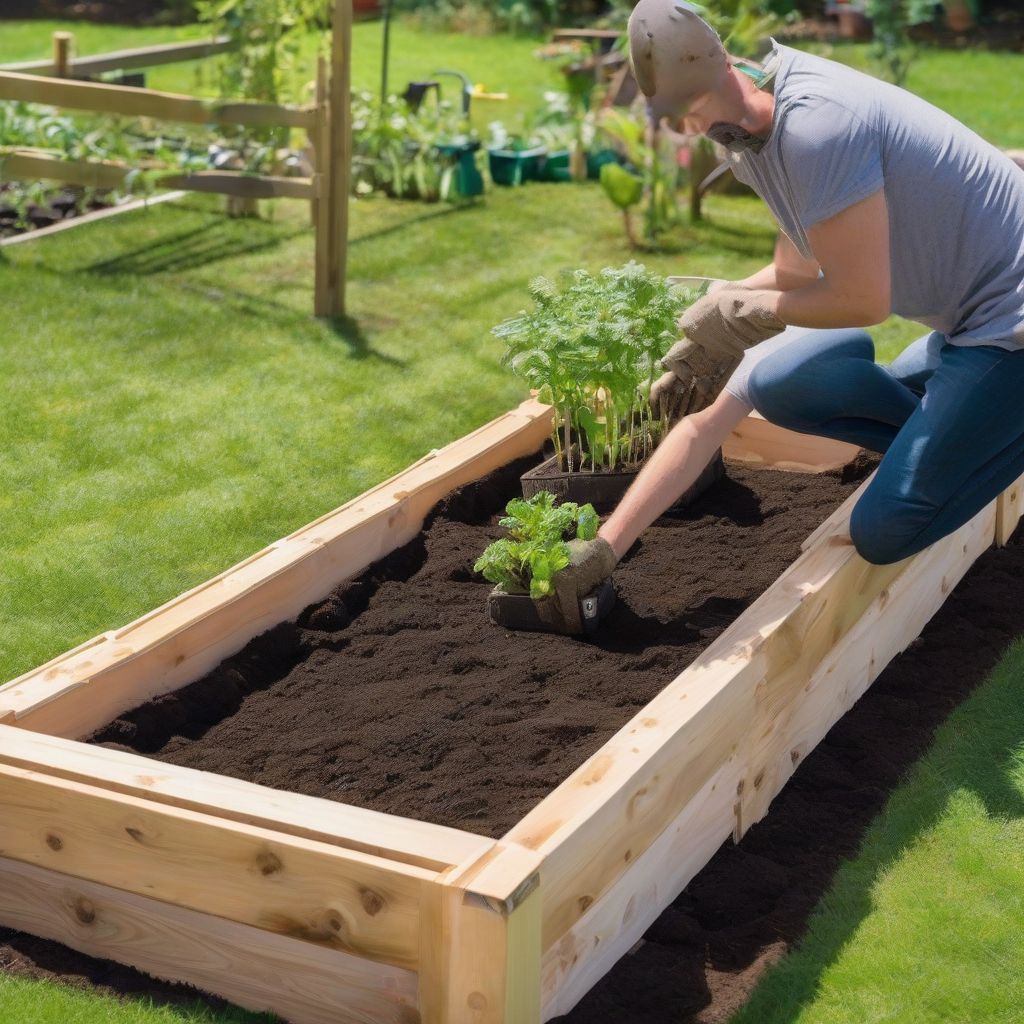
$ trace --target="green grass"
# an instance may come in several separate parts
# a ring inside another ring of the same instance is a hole
[[[0,620],[0,680],[25,670],[99,632],[119,626],[315,517],[520,400],[524,389],[496,364],[501,350],[488,329],[523,305],[525,284],[534,274],[620,263],[628,258],[618,218],[595,185],[492,190],[483,203],[458,210],[373,199],[353,203],[349,321],[329,326],[311,318],[312,236],[301,204],[280,201],[267,222],[228,222],[214,199],[195,197],[0,253],[0,301],[7,330],[0,338],[0,376],[5,382],[0,451],[0,535],[4,536]],[[1020,1000],[1021,855],[1022,713],[1012,691],[1024,654],[1020,649],[946,728],[937,745],[874,828],[860,857],[844,870],[801,950],[774,972],[741,1022],[1010,1021]],[[531,40],[445,36],[398,25],[393,40],[392,82],[398,85],[448,65],[514,97],[507,106],[477,104],[478,123],[531,106],[558,75],[532,58]],[[1024,70],[1024,55],[928,53],[916,64],[909,83],[1002,146],[1024,146],[1021,108],[1007,100],[1007,83]],[[750,198],[715,197],[707,203],[708,223],[672,232],[662,253],[641,257],[659,271],[739,277],[768,262],[775,232],[764,206]],[[26,983],[0,973],[0,1020],[29,1024],[242,1021],[246,1015],[194,1012]],[[53,28],[72,27],[83,54],[200,34],[195,28],[142,30],[46,22],[2,22],[0,62],[45,56]],[[379,77],[380,25],[356,27],[353,74],[357,86],[375,87]],[[875,332],[880,358],[891,358],[922,329],[894,319]],[[155,69],[149,84],[168,90],[195,91],[194,67]],[[843,47],[834,56],[861,61],[863,50]]]
[[[161,1004],[148,999],[112,999],[92,991],[60,985],[38,983],[0,973],[0,1013],[5,1024],[270,1024],[278,1018],[231,1008],[215,1011],[202,1004]]]
[[[12,331],[0,345],[0,376],[7,383],[0,430],[19,441],[0,450],[0,526],[9,553],[0,601],[0,679],[25,670],[90,636],[123,623],[303,524],[520,400],[523,386],[497,365],[501,348],[488,329],[523,305],[527,280],[537,273],[621,263],[627,258],[617,215],[595,186],[551,185],[492,192],[486,203],[458,210],[373,199],[353,203],[350,309],[354,322],[330,326],[311,318],[312,242],[307,213],[299,203],[281,202],[271,222],[226,221],[213,201],[196,197],[6,251],[0,287]],[[740,276],[769,260],[773,238],[769,216],[757,201],[715,199],[710,223],[674,238],[680,252],[647,260],[662,270]]]
[[[828,895],[821,902],[797,951],[772,970],[732,1024],[1013,1024],[1024,1019],[1024,799],[1024,643],[1017,642],[983,686],[945,722],[931,748],[870,829],[857,856],[840,870]]]
[[[499,119],[511,122],[538,105],[545,90],[561,87],[561,76],[554,64],[533,57],[538,40],[500,36],[473,36],[421,31],[397,19],[390,34],[389,91],[401,93],[409,81],[429,79],[436,70],[456,68],[494,93],[509,93],[508,101],[474,100],[471,110],[474,125],[482,131],[490,120]],[[206,36],[210,33],[198,25],[156,28],[137,28],[62,21],[0,21],[0,63],[48,58],[52,50],[51,35],[56,30],[71,30],[75,36],[76,53],[85,56],[108,51]],[[353,26],[352,88],[379,91],[381,81],[382,29],[379,21],[362,21]],[[208,67],[201,77],[197,74],[203,62],[187,62],[153,68],[147,71],[148,88],[196,94],[214,94],[216,85]],[[315,40],[310,39],[304,49],[309,83],[315,70]],[[445,96],[456,101],[461,88],[454,78],[439,78]],[[300,74],[292,99],[303,99]]]

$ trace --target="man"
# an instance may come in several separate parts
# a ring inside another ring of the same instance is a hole
[[[810,432],[826,432],[885,453],[875,477],[852,512],[850,534],[861,556],[878,565],[902,560],[957,529],[1024,472],[1024,174],[1006,157],[953,118],[911,94],[828,60],[776,45],[763,70],[729,57],[716,34],[683,0],[639,0],[629,22],[630,59],[654,120],[704,134],[728,148],[736,177],[754,187],[775,216],[787,238],[771,265],[741,282],[726,283],[691,306],[680,322],[686,337],[670,351],[655,396],[659,402],[695,392],[712,400],[747,350],[792,326],[815,329],[856,328],[878,324],[893,313],[921,322],[934,332],[916,348],[926,363],[923,396],[874,363],[867,349],[835,359],[831,346],[815,351],[813,334],[803,337],[796,359],[787,345],[763,360],[750,378],[750,400],[767,419]],[[676,431],[693,433],[708,417],[682,419],[593,542],[574,544],[572,563],[556,581],[558,602],[567,609],[612,570],[630,542],[682,492]]]

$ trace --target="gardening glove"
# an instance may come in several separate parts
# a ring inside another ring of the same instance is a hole
[[[718,361],[732,360],[737,364],[745,350],[780,333],[786,326],[769,307],[769,292],[732,287],[717,290],[698,300],[684,313],[679,322],[688,339],[703,348],[710,359]]]
[[[667,372],[655,382],[650,392],[650,402],[653,413],[671,424],[686,416],[699,412],[714,402],[740,360],[724,359],[713,361],[702,347],[687,339],[683,339],[675,344],[661,361]]]
[[[610,544],[601,538],[597,537],[590,541],[573,540],[568,543],[570,558],[569,565],[555,573],[552,579],[553,593],[537,602],[537,610],[543,622],[554,631],[567,634],[583,634],[584,628],[579,602],[594,590],[602,581],[611,576],[618,560]]]

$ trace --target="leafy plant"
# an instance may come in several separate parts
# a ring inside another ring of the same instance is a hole
[[[474,565],[474,570],[509,593],[528,593],[535,599],[550,595],[554,575],[569,564],[570,556],[567,542],[572,539],[590,540],[596,537],[599,519],[592,505],[588,504],[582,506],[569,502],[556,505],[554,496],[548,492],[542,491],[527,500],[515,498],[506,505],[506,517],[500,520],[500,525],[508,530],[511,535],[489,545]]]
[[[439,146],[464,144],[476,140],[462,113],[446,100],[436,104],[424,103],[416,112],[402,99],[391,95],[385,103],[368,91],[354,94],[352,101],[353,146],[353,186],[358,195],[379,191],[396,198],[417,198],[428,201],[445,200],[452,197],[455,168],[453,160],[438,149]]]
[[[215,62],[216,84],[221,97],[275,103],[304,98],[306,84],[298,58],[303,40],[310,33],[328,25],[328,0],[195,0],[198,20],[209,25],[212,33],[227,35],[234,45]],[[231,130],[228,138],[235,150],[244,150],[246,146],[265,144],[282,147],[288,144],[289,130],[281,127],[245,128],[240,126]]]
[[[639,181],[641,194],[646,201],[643,218],[643,238],[649,244],[653,244],[662,233],[678,220],[679,213],[676,198],[678,178],[677,148],[671,139],[660,133],[653,139],[646,118],[639,118],[619,109],[609,108],[603,112],[599,123],[600,129],[616,146],[632,167],[632,175]],[[632,245],[637,246],[639,242],[632,223],[631,208],[636,202],[623,206],[621,202],[628,192],[623,175],[612,172],[602,173],[601,182],[613,203],[624,212],[626,233]]]
[[[907,34],[910,26],[932,20],[935,4],[930,0],[866,0],[865,12],[872,21],[874,34],[869,52],[874,66],[879,76],[899,86],[904,85],[910,67],[917,56],[917,50]]]
[[[561,465],[569,472],[631,466],[645,460],[664,434],[666,425],[652,416],[648,401],[650,387],[660,371],[659,359],[676,339],[676,320],[695,295],[668,283],[633,260],[621,268],[606,268],[596,275],[579,269],[560,285],[540,276],[528,286],[535,307],[501,323],[492,332],[507,343],[503,363],[539,391],[541,398],[556,407],[553,443]]]

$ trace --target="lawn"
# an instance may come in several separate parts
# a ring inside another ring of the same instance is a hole
[[[349,321],[329,325],[312,319],[312,236],[303,205],[281,200],[258,222],[225,220],[215,199],[195,197],[0,252],[2,435],[9,440],[0,452],[0,532],[4,536],[0,678],[8,678],[103,630],[114,628],[212,575],[507,408],[522,396],[522,386],[498,366],[500,348],[488,329],[520,308],[529,278],[580,266],[596,269],[628,258],[618,216],[595,186],[546,185],[490,192],[484,202],[458,209],[370,199],[353,203]],[[1024,650],[1017,648],[974,699],[962,708],[872,829],[859,856],[841,871],[802,948],[772,973],[741,1022],[1012,1021],[1022,994],[1022,815],[1024,711],[1015,686],[1024,668]],[[498,110],[515,116],[556,80],[554,71],[532,59],[533,40],[448,36],[396,27],[391,80],[398,84],[445,65],[513,95],[508,105],[477,106],[481,123]],[[928,53],[916,64],[909,83],[1003,146],[1024,146],[1024,112],[1005,103],[1006,83],[1024,71],[1024,56]],[[740,277],[769,260],[774,234],[770,216],[752,197],[713,197],[705,224],[678,228],[646,263],[664,272]],[[0,976],[0,1020],[19,1024],[225,1022],[251,1018],[104,999]],[[199,34],[196,29],[133,30],[75,24],[82,54]],[[0,61],[43,57],[55,22],[5,23],[0,31]],[[357,25],[353,74],[357,85],[374,86],[379,76],[380,27]],[[875,332],[881,357],[892,356],[921,329],[894,319]],[[150,85],[193,92],[194,68],[180,66],[154,70]],[[834,55],[856,62],[864,51],[842,47]]]

